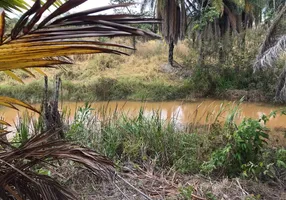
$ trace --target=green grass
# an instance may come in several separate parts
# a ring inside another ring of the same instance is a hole
[[[120,167],[132,163],[134,167],[138,166],[143,167],[149,166],[156,170],[175,171],[185,174],[194,174],[203,173],[215,178],[226,177],[240,177],[265,181],[270,181],[284,180],[282,176],[286,171],[286,153],[285,148],[275,148],[266,144],[271,134],[268,134],[268,130],[260,124],[261,120],[265,122],[275,115],[274,111],[270,116],[264,116],[260,119],[245,119],[239,124],[235,124],[235,118],[239,109],[239,105],[235,106],[229,114],[225,123],[223,124],[215,120],[211,125],[202,125],[190,124],[180,125],[172,121],[163,120],[159,110],[155,110],[148,116],[144,115],[144,109],[143,107],[137,115],[132,117],[125,113],[120,112],[118,109],[110,110],[105,107],[100,107],[94,110],[88,103],[84,107],[80,107],[72,118],[67,110],[63,112],[62,118],[67,139],[84,146],[94,149],[113,160]],[[29,116],[25,115],[21,123],[17,128],[17,134],[14,140],[18,143],[27,139],[31,131],[36,133],[40,131],[42,126],[41,119],[37,121],[33,120],[33,130],[29,130],[30,124]],[[223,106],[217,115],[220,115],[224,110]]]
[[[236,177],[241,176],[258,179],[262,175],[268,179],[272,179],[276,172],[280,173],[286,171],[285,149],[276,149],[268,146],[264,143],[269,136],[267,132],[267,128],[261,126],[258,119],[246,119],[240,124],[237,125],[233,122],[238,111],[239,105],[234,108],[230,113],[225,124],[221,124],[216,121],[210,126],[195,126],[193,123],[185,126],[180,126],[173,121],[163,121],[159,110],[154,112],[148,117],[144,115],[144,109],[142,108],[136,117],[131,117],[115,109],[114,111],[108,110],[104,107],[93,110],[87,105],[79,109],[74,118],[74,122],[70,124],[67,132],[68,138],[80,144],[99,150],[100,153],[107,156],[119,164],[129,163],[133,163],[139,166],[152,165],[155,169],[174,170],[181,173],[192,174],[206,172],[210,175],[219,176],[229,176]],[[268,116],[263,116],[263,120],[268,120]]]
[[[106,116],[107,111],[103,108],[97,110],[98,116],[104,116],[100,123],[93,121],[92,115],[89,107],[84,107],[75,116],[75,121],[70,126],[68,133],[69,138],[81,144],[97,149],[103,154],[116,161],[122,163],[130,161],[139,165],[149,162],[154,163],[154,166],[163,169],[173,169],[185,173],[195,173],[199,171],[199,167],[202,163],[204,136],[199,134],[181,131],[173,121],[163,121],[159,112],[154,112],[150,118],[143,115],[144,110],[142,108],[137,117],[131,118],[124,114],[115,111],[110,118]]]
[[[189,88],[187,84],[171,84],[155,80],[147,83],[141,82],[135,79],[115,79],[102,77],[97,80],[91,81],[87,84],[81,83],[76,84],[71,81],[63,80],[61,89],[61,98],[66,101],[82,101],[109,100],[143,100],[160,101],[182,99],[186,98],[189,93]],[[0,91],[1,95],[12,97],[32,103],[42,102],[44,87],[43,81],[34,81],[23,85],[19,84],[11,85],[0,85]],[[49,84],[49,92],[51,93],[53,85]]]
[[[6,96],[13,97],[18,99],[27,101],[33,103],[39,102],[42,100],[44,89],[43,85],[44,85],[42,81],[35,81],[25,85],[20,84],[8,85],[2,84],[4,85],[0,85],[0,93],[2,96]]]

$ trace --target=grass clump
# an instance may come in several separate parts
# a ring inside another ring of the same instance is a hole
[[[204,136],[198,134],[186,132],[184,130],[180,130],[174,122],[172,122],[162,120],[160,113],[154,111],[150,118],[144,115],[144,111],[143,107],[136,117],[131,118],[122,113],[115,113],[110,117],[105,116],[105,114],[102,114],[103,110],[99,111],[98,112],[104,120],[99,123],[90,118],[91,111],[88,106],[78,112],[74,121],[70,127],[69,135],[70,139],[74,140],[80,143],[100,150],[102,153],[116,161],[122,163],[131,161],[132,162],[141,165],[148,162],[152,162],[156,168],[165,169],[173,169],[185,173],[197,173],[202,162],[201,158],[203,150]],[[79,121],[77,116],[84,116],[87,118]],[[91,128],[86,129],[84,123],[89,123]],[[87,112],[90,114],[82,114]]]
[[[269,130],[261,123],[269,121],[269,117],[265,116],[258,120],[252,119],[244,119],[240,124],[236,125],[234,121],[238,111],[238,106],[234,107],[227,118],[226,123],[222,124],[217,121],[213,122],[205,128],[201,125],[196,125],[181,126],[176,124],[175,120],[167,121],[163,120],[159,111],[154,111],[146,117],[143,107],[136,117],[131,117],[127,114],[121,113],[117,110],[111,112],[103,108],[97,109],[94,114],[90,107],[86,104],[85,108],[80,108],[74,119],[68,132],[69,138],[82,144],[90,147],[98,149],[105,155],[112,159],[117,163],[126,163],[131,162],[143,166],[147,163],[152,163],[156,169],[176,170],[182,173],[193,174],[201,172],[218,177],[222,176],[235,177],[241,176],[247,178],[259,179],[263,178],[270,179],[277,176],[277,172],[283,172],[286,170],[285,149],[276,149],[268,146]]]
[[[176,170],[189,173],[195,173],[200,165],[199,154],[200,145],[203,141],[202,136],[177,130],[175,125],[171,122],[163,122],[160,115],[158,113],[154,113],[150,119],[144,116],[142,111],[138,116],[131,120],[125,117],[124,116],[111,124],[102,130],[102,144],[105,150],[105,154],[114,159],[118,159],[122,161],[126,161],[130,160],[136,163],[141,164],[151,160],[156,163],[157,167],[168,169],[174,168]]]

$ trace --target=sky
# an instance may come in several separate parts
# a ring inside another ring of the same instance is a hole
[[[70,12],[77,12],[93,8],[109,5],[110,4],[110,0],[87,0],[86,2],[79,6],[71,10]],[[12,14],[10,14],[12,18],[16,16],[18,16],[18,18],[21,14],[20,12],[16,12],[11,15]],[[33,5],[33,2],[30,0],[25,0],[31,5]],[[104,13],[112,13],[112,10],[108,11],[110,12],[101,12]],[[48,14],[47,12],[46,16]],[[139,0],[137,1],[140,2]]]
[[[85,10],[91,9],[93,8],[105,6],[110,4],[110,0],[87,0],[86,2],[69,11],[69,13],[79,12]],[[18,11],[14,11],[13,13],[7,13],[7,15],[11,18],[20,18],[24,11],[22,13]],[[100,14],[111,14],[113,13],[113,9],[109,9],[111,10],[101,12]],[[49,15],[51,11],[53,11],[54,9],[55,8],[51,9],[50,10],[50,11],[46,11],[43,15],[43,17],[45,17]],[[31,0],[26,0],[31,6],[33,5],[33,1]],[[143,1],[141,0],[137,0],[134,2],[140,3]],[[137,6],[137,12],[140,12],[139,6]]]
[[[86,2],[74,9],[76,11],[80,11],[92,8],[104,6],[109,4],[110,1],[108,0],[89,0]]]

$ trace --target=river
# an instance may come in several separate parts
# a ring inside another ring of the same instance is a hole
[[[190,123],[210,123],[218,117],[218,121],[224,121],[228,113],[237,103],[226,101],[205,99],[195,102],[182,102],[178,101],[164,102],[145,102],[123,101],[99,102],[92,103],[90,107],[97,109],[104,107],[107,108],[108,113],[114,113],[114,110],[125,113],[130,116],[138,115],[140,108],[144,107],[144,114],[149,116],[152,112],[160,110],[162,118],[167,120],[174,119],[179,123],[185,124]],[[263,115],[263,114],[268,115],[273,111],[286,108],[286,107],[268,104],[243,102],[239,107],[239,114],[236,120],[239,122],[245,117],[257,119]],[[8,122],[13,125],[17,121],[17,117],[23,113],[25,109],[19,108],[19,111],[8,109],[10,108],[1,107],[0,112],[1,116]],[[286,128],[286,116],[277,115],[275,118],[271,118],[267,125],[270,128]],[[78,103],[72,102],[64,102],[60,107],[69,109],[72,117],[75,111],[80,107],[84,106],[83,102]],[[40,104],[36,104],[34,107],[39,108]],[[222,113],[218,115],[221,110]]]

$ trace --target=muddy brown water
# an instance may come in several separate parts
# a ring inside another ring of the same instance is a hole
[[[162,118],[167,120],[174,119],[178,123],[184,124],[193,123],[199,123],[201,124],[210,123],[217,118],[220,121],[225,121],[228,114],[237,104],[233,102],[227,101],[205,99],[194,102],[182,102],[178,101],[164,102],[146,102],[124,101],[98,102],[92,103],[91,107],[97,110],[105,107],[107,111],[107,115],[111,115],[116,110],[124,113],[130,116],[137,116],[139,112],[140,108],[144,107],[144,114],[149,117],[153,112],[160,111]],[[244,117],[257,119],[264,114],[267,115],[276,110],[286,108],[286,106],[279,106],[268,104],[243,102],[239,107],[239,113],[236,121],[241,121]],[[13,125],[17,121],[17,117],[23,113],[26,109],[19,108],[19,111],[12,110],[8,108],[2,107],[0,109],[0,115],[8,122]],[[282,116],[278,114],[275,118],[271,118],[267,125],[270,128],[286,128],[286,115]],[[75,111],[80,107],[84,106],[83,102],[78,103],[72,102],[65,102],[59,107],[70,109],[70,116],[74,116]],[[35,107],[39,108],[40,104],[36,104]]]

